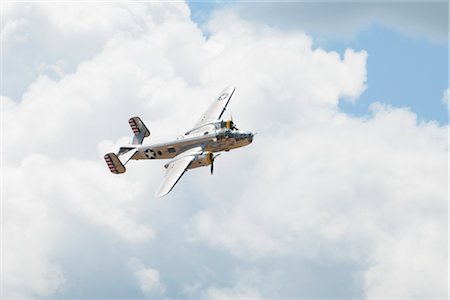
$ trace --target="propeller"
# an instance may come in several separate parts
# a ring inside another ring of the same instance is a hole
[[[214,162],[215,158],[219,156],[220,154],[221,153],[214,155],[215,154],[211,154],[211,165],[210,169],[211,175],[213,175],[214,169]]]
[[[230,117],[231,123],[231,129],[239,130],[235,125],[235,123],[233,121],[233,116],[231,113],[230,115],[231,119]]]

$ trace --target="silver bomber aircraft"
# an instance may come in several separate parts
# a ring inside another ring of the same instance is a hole
[[[157,144],[143,145],[142,143],[145,138],[150,136],[150,132],[139,117],[134,117],[129,119],[129,124],[134,134],[131,144],[120,147],[118,153],[109,153],[103,156],[111,172],[115,174],[123,174],[126,170],[125,166],[130,160],[153,159],[172,159],[165,165],[166,171],[163,180],[156,194],[157,197],[161,197],[169,193],[182,176],[187,170],[205,166],[210,166],[210,171],[213,175],[214,161],[219,154],[218,152],[227,151],[248,145],[253,141],[254,134],[250,132],[238,130],[232,120],[223,121],[221,118],[235,90],[235,86],[231,86],[224,89],[192,129],[179,138],[168,142]]]

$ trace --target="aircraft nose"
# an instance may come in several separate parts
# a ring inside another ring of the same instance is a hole
[[[254,135],[256,134],[250,132],[249,131],[248,136],[249,143],[252,143]]]

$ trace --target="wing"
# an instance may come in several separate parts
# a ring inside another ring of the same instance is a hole
[[[186,171],[192,161],[195,159],[196,155],[202,152],[201,146],[196,148],[190,149],[186,151],[179,154],[166,165],[167,169],[162,182],[156,194],[157,197],[161,197],[169,193],[173,188],[182,176]]]
[[[194,129],[213,122],[220,119],[226,108],[235,90],[235,86],[232,85],[224,89],[208,109],[201,117],[199,121],[195,124]]]

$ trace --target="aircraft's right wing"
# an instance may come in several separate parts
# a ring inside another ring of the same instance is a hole
[[[167,194],[172,190],[175,185],[186,171],[190,164],[195,158],[198,153],[199,155],[202,151],[202,147],[195,147],[197,148],[190,149],[186,151],[179,154],[167,164],[167,170],[165,174],[162,182],[156,194],[157,197],[161,197]]]

